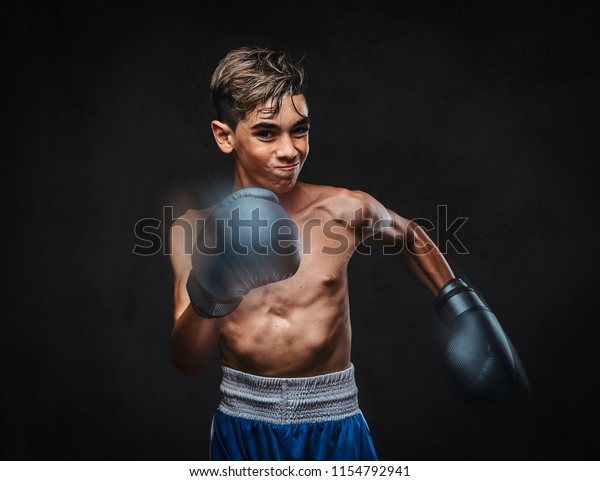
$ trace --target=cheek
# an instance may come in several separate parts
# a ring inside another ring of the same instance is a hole
[[[303,153],[304,158],[306,158],[308,155],[310,149],[309,148],[309,143],[307,138],[305,142],[303,142],[303,143],[299,150]]]
[[[309,141],[308,135],[303,137],[297,137],[292,140],[295,149],[302,152],[307,151],[308,151]]]
[[[255,161],[261,163],[265,163],[269,162],[269,161],[272,156],[272,151],[273,151],[272,147],[267,144],[258,147],[253,150],[251,154]]]
[[[271,156],[271,150],[262,146],[261,147],[246,151],[244,157],[245,161],[243,162],[248,165],[259,169],[263,166],[269,163]]]
[[[242,146],[238,151],[238,152],[248,159],[261,159],[269,155],[270,150],[268,144],[261,142],[255,141],[251,141]]]

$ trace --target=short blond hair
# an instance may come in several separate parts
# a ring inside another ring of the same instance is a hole
[[[279,112],[283,96],[288,95],[294,95],[305,94],[307,78],[301,62],[293,59],[289,53],[271,48],[249,47],[241,47],[231,51],[220,60],[212,76],[210,85],[211,97],[217,111],[218,120],[226,123],[235,130],[239,121],[245,119],[249,113],[265,103],[263,110],[270,116],[275,117]]]

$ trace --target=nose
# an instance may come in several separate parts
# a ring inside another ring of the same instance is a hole
[[[280,137],[277,146],[276,153],[275,153],[278,158],[283,160],[292,161],[296,159],[298,152],[295,146],[292,138],[288,135],[284,135]]]

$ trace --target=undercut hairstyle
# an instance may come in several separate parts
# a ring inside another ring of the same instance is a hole
[[[249,113],[258,108],[269,118],[277,116],[280,110],[283,97],[287,95],[296,95],[305,94],[307,79],[301,60],[295,61],[288,52],[270,48],[250,47],[241,47],[231,51],[220,60],[212,76],[210,86],[211,98],[216,108],[218,120],[235,130],[239,121],[245,120]]]

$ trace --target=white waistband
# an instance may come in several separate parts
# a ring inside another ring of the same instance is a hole
[[[233,416],[277,424],[292,424],[338,420],[351,416],[360,412],[358,404],[357,389],[354,376],[354,367],[351,363],[349,368],[339,372],[310,377],[288,378],[278,378],[258,376],[235,370],[226,366],[222,366],[223,377],[220,388],[222,395],[219,410]]]

